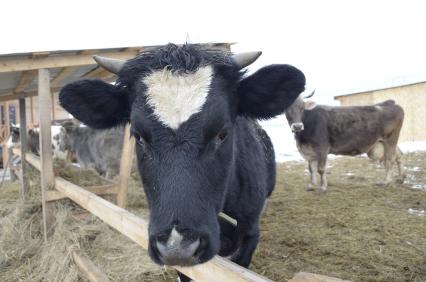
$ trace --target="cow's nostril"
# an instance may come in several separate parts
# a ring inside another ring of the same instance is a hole
[[[168,242],[164,243],[159,240],[156,240],[156,246],[160,256],[162,262],[167,265],[174,265],[187,266],[195,264],[197,259],[195,255],[200,246],[200,239],[198,238],[195,240],[183,240],[179,242],[170,242],[170,239]]]

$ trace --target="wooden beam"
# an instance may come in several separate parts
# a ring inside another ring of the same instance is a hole
[[[332,277],[316,274],[304,272],[298,272],[293,278],[288,281],[291,282],[351,282],[348,280],[343,280],[338,278]]]
[[[43,221],[44,240],[47,242],[47,235],[53,225],[53,215],[52,210],[47,201],[47,197],[46,192],[54,187],[54,180],[53,163],[51,139],[51,107],[50,80],[49,71],[45,69],[38,70],[39,106],[39,128],[40,132],[39,136],[41,163],[41,179],[42,199]]]
[[[64,67],[58,74],[51,82],[51,87],[56,87],[60,85],[63,80],[71,75],[79,69],[81,67]]]
[[[93,59],[92,55],[82,54],[78,54],[76,55],[64,55],[52,56],[37,58],[8,58],[0,59],[0,73],[5,72],[9,72],[31,70],[41,69],[56,68],[76,66],[91,65],[95,65],[96,63]],[[135,50],[128,50],[130,51],[118,52],[112,52],[98,53],[98,55],[112,58],[121,59],[129,59],[134,57],[139,53]]]
[[[30,98],[30,126],[32,127],[34,124],[34,107],[33,98],[32,96],[28,97]]]
[[[64,67],[51,82],[51,87],[56,87],[60,86],[62,81],[66,78],[70,76],[78,70],[80,69],[80,66],[75,66],[77,67]],[[81,55],[92,55],[96,53],[98,51],[96,50],[86,50],[79,53]]]
[[[9,139],[10,134],[10,123],[9,108],[9,104],[7,101],[3,103],[4,124],[4,135],[5,137],[2,150],[2,155],[3,165],[5,165],[8,163],[9,159],[9,154],[8,149],[6,144],[7,140],[8,137]]]
[[[127,124],[125,128],[124,135],[123,145],[121,157],[119,176],[118,188],[117,201],[117,205],[120,207],[125,208],[127,203],[127,196],[129,179],[131,175],[131,172],[133,164],[134,152],[135,142],[134,137],[131,137],[130,130],[130,124]]]
[[[31,97],[39,95],[37,90],[32,90],[28,92],[14,93],[13,92],[3,95],[0,96],[0,102],[14,100],[18,99],[22,97]],[[51,89],[52,93],[59,91],[62,87],[54,87],[52,88]]]
[[[117,193],[117,188],[116,184],[107,184],[109,185],[97,186],[83,188],[88,191],[97,195],[116,195]],[[50,190],[48,191],[47,192],[47,201],[54,201],[62,199],[67,198],[67,196],[60,192],[56,190]]]
[[[76,251],[72,251],[71,253],[74,261],[79,269],[86,277],[89,281],[94,282],[109,282],[110,280],[90,259]]]
[[[13,93],[18,94],[21,92],[23,92],[28,85],[29,85],[36,75],[38,73],[35,71],[24,71],[21,76],[20,79],[16,85],[14,90]]]
[[[25,160],[26,156],[27,148],[27,132],[26,111],[25,98],[20,98],[19,101],[20,128],[20,138],[21,144],[20,148],[21,152],[20,151],[21,159],[21,171],[22,175],[21,184],[21,195],[25,200],[25,196],[28,192],[29,186],[29,182],[27,172],[27,164]]]

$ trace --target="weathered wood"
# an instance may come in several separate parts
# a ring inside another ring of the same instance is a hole
[[[118,187],[117,202],[118,207],[126,208],[127,199],[128,185],[133,163],[135,141],[133,137],[130,137],[130,124],[127,124],[125,128],[123,144],[121,159],[120,166]]]
[[[8,102],[4,102],[3,104],[4,124],[4,130],[5,128],[4,135],[5,137],[4,142],[2,145],[2,156],[3,164],[5,167],[9,160],[9,155],[7,145],[6,146],[7,139],[10,135],[10,123],[9,108],[9,104]]]
[[[14,91],[13,92],[18,94],[24,91],[25,89],[31,82],[36,75],[38,73],[35,71],[24,71],[21,76],[18,82],[15,87]]]
[[[337,278],[322,275],[310,273],[302,272],[298,272],[293,278],[288,281],[291,282],[351,282],[348,280],[344,280]]]
[[[81,68],[78,66],[74,67],[64,67],[56,76],[51,82],[51,87],[56,87],[60,86],[62,81],[66,78],[72,75]],[[81,55],[91,55],[96,53],[98,51],[96,50],[85,50],[79,53]]]
[[[78,267],[80,271],[84,274],[89,281],[94,282],[109,282],[110,280],[90,259],[76,251],[72,251],[71,253],[74,261]]]
[[[116,195],[117,193],[117,188],[115,184],[107,184],[109,185],[87,187],[83,189],[85,189],[86,190],[97,195]],[[62,199],[69,198],[68,197],[59,191],[55,190],[48,190],[46,196],[47,196],[46,200],[49,201],[54,201]]]
[[[32,96],[28,98],[30,98],[30,126],[33,126],[34,124],[34,107],[33,98]]]
[[[6,94],[0,96],[0,102],[14,100],[24,97],[30,97],[37,96],[38,94],[38,90],[30,90],[26,92],[16,93],[13,92]],[[59,91],[62,87],[52,87],[51,90],[52,93]]]
[[[27,172],[27,164],[25,160],[27,149],[27,134],[26,111],[25,98],[20,98],[19,101],[20,128],[20,140],[21,144],[20,148],[21,152],[20,151],[21,159],[21,171],[22,175],[21,184],[21,195],[24,199],[27,193],[29,188],[29,184]]]
[[[33,154],[29,152],[27,152],[26,157],[25,156],[26,161],[38,170],[40,171],[41,169],[40,162],[40,158]],[[20,156],[21,154],[20,149],[16,148],[13,148],[13,154],[18,155]],[[22,159],[22,156],[21,157]]]
[[[41,179],[42,199],[43,221],[44,240],[47,242],[47,235],[53,225],[53,214],[47,200],[46,191],[51,190],[54,186],[54,180],[53,163],[51,139],[51,105],[50,82],[49,71],[46,69],[41,69],[38,71],[39,105],[39,126],[40,132],[39,136],[41,163]]]
[[[0,68],[0,73],[5,72],[9,72],[30,70],[41,69],[56,68],[76,66],[90,65],[94,65],[96,64],[91,55],[85,54],[79,54],[77,55],[64,55],[52,56],[37,58],[6,58],[1,61]],[[97,53],[102,56],[119,59],[127,59],[135,57],[139,53],[135,50],[129,50],[122,52],[113,52]]]

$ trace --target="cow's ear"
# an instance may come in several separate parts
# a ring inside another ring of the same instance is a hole
[[[314,101],[308,100],[309,101],[305,101],[304,104],[304,109],[306,110],[310,110],[314,109],[317,105]]]
[[[80,80],[67,85],[60,91],[59,99],[61,106],[77,119],[90,127],[97,128],[108,128],[125,123],[129,120],[130,112],[130,108],[128,95],[125,89],[117,87],[100,80]]]
[[[283,113],[304,90],[305,84],[305,77],[303,73],[295,67],[288,65],[270,65],[259,70],[241,81],[238,87],[239,104],[238,107],[238,114],[259,119],[267,119]]]

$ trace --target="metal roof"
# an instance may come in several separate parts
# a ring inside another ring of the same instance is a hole
[[[37,95],[38,80],[37,69],[49,68],[52,93],[56,92],[68,83],[83,78],[97,78],[112,82],[115,78],[114,74],[107,71],[98,66],[92,58],[94,54],[113,58],[126,59],[132,58],[144,51],[151,50],[162,46],[135,46],[133,47],[108,48],[100,49],[64,50],[9,54],[0,55],[0,102]],[[212,49],[220,49],[229,50],[232,43],[205,43],[200,45]]]

